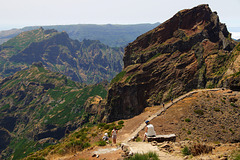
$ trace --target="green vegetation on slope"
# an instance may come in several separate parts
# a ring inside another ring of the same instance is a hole
[[[89,132],[93,129],[91,128],[82,128],[81,130],[77,131],[63,139],[62,142],[54,145],[50,145],[39,151],[30,153],[28,157],[26,157],[27,153],[25,156],[20,156],[26,160],[40,159],[45,160],[45,158],[43,158],[49,154],[49,153],[53,154],[64,155],[64,154],[73,152],[80,151],[92,145],[89,142],[90,135],[87,133]],[[24,158],[25,157],[27,158]]]
[[[53,36],[59,33],[55,32],[57,31],[53,32],[44,32],[44,30],[42,29],[36,29],[34,30],[33,30],[20,34],[17,36],[2,44],[3,48],[6,47],[13,47],[16,51],[20,51],[27,47],[28,46],[32,43],[35,42],[39,42],[45,39],[48,39]]]
[[[1,114],[0,121],[0,127],[3,127],[11,133],[11,141],[9,145],[9,148],[3,151],[3,155],[7,158],[13,155],[13,159],[19,159],[24,157],[28,154],[52,144],[48,142],[45,142],[40,145],[38,141],[42,139],[52,137],[56,141],[64,136],[67,125],[71,128],[76,128],[76,127],[88,124],[95,124],[100,120],[100,116],[85,111],[85,104],[88,99],[97,95],[104,99],[107,94],[107,92],[104,86],[100,84],[88,86],[70,80],[65,76],[59,73],[48,71],[40,63],[32,66],[30,69],[20,71],[8,78],[0,82],[0,107]],[[9,126],[3,125],[9,122]]]
[[[82,151],[82,150],[91,146],[97,146],[95,145],[101,146],[105,146],[107,142],[102,140],[102,135],[107,132],[110,137],[111,135],[112,128],[115,127],[119,130],[124,126],[124,121],[119,121],[117,125],[114,123],[109,124],[103,123],[99,123],[98,125],[92,126],[90,127],[86,126],[71,133],[70,133],[60,140],[59,143],[47,146],[41,147],[40,145],[40,148],[44,148],[36,152],[34,151],[28,155],[25,159],[26,160],[39,159],[45,159],[47,155],[48,156],[52,156],[57,155],[63,156],[67,154],[73,154],[77,152],[78,151]]]
[[[124,159],[126,160],[159,160],[158,155],[156,153],[152,152],[149,152],[144,154],[136,153],[133,157],[127,158]]]
[[[154,28],[160,24],[161,23],[157,23],[153,24],[144,24],[122,25],[114,25],[110,24],[104,25],[86,24],[68,25],[43,26],[42,27],[45,29],[55,29],[59,31],[59,32],[66,31],[72,39],[76,39],[80,41],[85,40],[83,39],[99,40],[103,43],[109,46],[114,47],[119,47],[126,46],[126,45],[134,40],[140,35]],[[22,29],[18,29],[9,31],[0,32],[0,43],[9,39],[12,38],[18,34],[22,32],[31,30],[36,29],[37,29],[41,26],[33,26],[35,27],[26,27]]]
[[[24,32],[6,42],[0,46],[0,76],[4,78],[10,75],[12,75],[19,70],[28,68],[32,63],[37,62],[41,62],[49,69],[53,71],[59,72],[71,78],[72,80],[82,82],[89,84],[95,84],[107,79],[109,82],[114,76],[122,70],[123,62],[122,63],[123,53],[123,48],[112,48],[107,46],[103,44],[97,40],[84,40],[81,42],[74,40],[70,39],[66,32],[58,32],[55,30],[45,30],[42,28],[35,30]]]

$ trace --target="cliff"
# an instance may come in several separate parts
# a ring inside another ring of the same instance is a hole
[[[109,108],[109,121],[131,117],[140,113],[148,106],[157,105],[197,88],[229,87],[229,83],[225,83],[223,79],[228,75],[227,70],[237,58],[239,51],[235,48],[236,42],[231,39],[231,35],[228,31],[225,25],[219,22],[219,18],[216,12],[212,12],[208,5],[200,5],[191,9],[187,9],[180,11],[171,18],[154,29],[140,36],[125,48],[124,61],[124,70],[114,78],[108,93],[107,105]]]

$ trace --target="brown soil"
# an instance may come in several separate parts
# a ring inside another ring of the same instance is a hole
[[[116,149],[118,147],[109,145],[107,146],[101,147],[97,147],[91,148],[82,152],[77,153],[71,156],[67,157],[64,159],[61,160],[76,160],[83,159],[90,160],[103,159],[105,158],[107,160],[116,160],[120,158],[123,153],[124,152],[120,149],[116,150],[117,151],[112,151],[112,149]],[[102,150],[103,150],[103,149],[107,151],[108,150],[110,151],[105,153],[99,153],[101,154],[95,153]],[[97,159],[97,155],[99,156]],[[93,158],[94,153],[95,155]]]
[[[224,143],[229,142],[240,142],[240,115],[240,101],[238,100],[240,96],[239,92],[232,92],[228,90],[222,91],[208,91],[196,93],[191,96],[184,99],[171,106],[167,111],[154,119],[151,122],[155,127],[157,134],[169,134],[173,133],[177,135],[177,140],[195,140],[201,142],[220,142]],[[140,131],[140,136],[143,135],[144,131]]]
[[[200,159],[206,157],[212,157],[214,160],[225,155],[230,155],[233,150],[239,149],[239,144],[235,145],[235,144],[232,145],[228,142],[239,141],[240,129],[240,119],[239,112],[240,101],[238,100],[240,97],[240,93],[227,90],[221,90],[219,91],[205,91],[196,93],[175,103],[169,108],[151,121],[151,122],[155,127],[157,134],[169,134],[173,133],[177,135],[177,142],[185,140],[191,140],[195,142],[206,143],[216,147],[211,154],[192,157],[195,159]],[[163,106],[155,106],[144,109],[146,111],[136,117],[124,121],[124,126],[118,133],[117,144],[119,145],[121,142],[126,141],[131,138],[130,135],[147,119],[161,108]],[[91,160],[98,159],[115,160],[119,159],[123,153],[123,150],[118,150],[99,154],[99,158],[92,157],[95,152],[104,149],[112,150],[112,149],[117,147],[109,145],[102,147],[97,146],[75,154],[59,158],[55,158],[53,159],[70,160],[88,159]],[[172,155],[182,156],[181,151],[182,148],[178,148]],[[144,131],[143,130],[139,132],[139,137],[143,138]],[[186,118],[190,119],[190,122],[186,122]],[[170,102],[164,106],[170,105]],[[197,112],[196,110],[202,110]]]

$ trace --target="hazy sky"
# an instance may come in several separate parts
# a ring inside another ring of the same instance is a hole
[[[0,7],[0,30],[15,28],[20,28],[25,26],[44,25],[82,24],[127,24],[148,23],[163,22],[171,17],[180,10],[194,7],[200,4],[209,4],[212,11],[217,11],[221,22],[226,23],[228,27],[240,27],[240,15],[239,11],[240,5],[240,0],[1,0]]]

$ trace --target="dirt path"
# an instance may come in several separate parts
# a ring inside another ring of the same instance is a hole
[[[130,149],[133,154],[138,153],[142,154],[150,152],[154,152],[159,156],[160,160],[182,160],[183,158],[176,156],[171,155],[167,153],[160,151],[157,146],[154,146],[149,143],[143,142],[127,142],[125,145],[129,146]]]
[[[126,120],[124,120],[124,127],[120,130],[119,131],[117,141],[120,142],[126,142],[130,140],[128,139],[131,139],[134,134],[135,136],[135,132],[139,130],[137,129],[141,126],[139,125],[143,125],[143,121],[144,123],[151,115],[155,113],[163,107],[160,106],[153,106],[155,107],[151,107],[151,109],[148,109],[147,107],[146,111],[141,114],[134,117],[130,119]],[[146,125],[144,124],[145,125],[141,127],[143,127]]]
[[[135,122],[134,120],[134,124],[135,126],[139,126],[135,131],[130,134],[129,135],[128,137],[123,140],[123,142],[127,142],[131,140],[138,135],[140,131],[143,130],[146,125],[145,122],[145,120],[148,120],[150,121],[158,116],[160,116],[163,112],[174,104],[183,99],[190,96],[195,93],[205,91],[215,91],[222,90],[222,88],[217,88],[213,89],[201,89],[192,91],[185,94],[173,100],[173,102],[168,102],[170,103],[165,104],[164,108],[160,106],[153,106],[158,110],[153,113],[154,111],[153,109],[151,116],[148,113],[147,115],[150,116],[146,119],[146,115],[144,117],[144,113],[139,115],[138,118],[139,120],[139,118],[143,121],[139,124],[138,122],[140,121]],[[123,129],[127,129],[129,127],[127,127]],[[130,124],[129,122],[128,126]],[[133,120],[135,119],[131,119]],[[129,131],[128,132],[129,134]]]
[[[216,91],[223,90],[221,88],[217,88],[213,89],[203,89],[195,90],[181,96],[166,104],[165,104],[164,108],[161,106],[155,106],[144,109],[146,111],[139,115],[127,120],[124,120],[124,127],[119,131],[117,140],[117,144],[123,144],[129,146],[130,150],[134,153],[146,153],[150,151],[155,152],[156,152],[161,160],[180,160],[184,159],[182,157],[174,156],[164,152],[160,151],[157,147],[158,146],[153,146],[149,143],[143,142],[129,142],[133,139],[132,138],[136,137],[139,132],[143,130],[146,125],[145,122],[147,120],[152,120],[158,116],[162,116],[160,115],[167,109],[173,105],[173,104],[178,102],[185,98],[190,96],[195,93],[205,91]],[[119,148],[115,146],[106,146],[104,147],[96,147],[92,149],[77,153],[77,154],[69,156],[65,158],[59,158],[62,160],[79,160],[79,158],[81,158],[90,160],[99,159],[112,160],[116,160],[122,156],[120,155],[124,152]],[[99,158],[91,156],[95,154],[100,156]]]
[[[119,139],[122,143],[130,148],[131,152],[136,153],[146,153],[152,151],[152,152],[156,152],[161,160],[180,160],[184,159],[182,157],[174,156],[164,152],[160,151],[157,147],[158,146],[153,146],[149,143],[143,142],[130,142],[133,138],[137,136],[141,130],[143,130],[146,125],[145,122],[147,120],[151,121],[152,120],[158,116],[160,116],[163,112],[174,104],[180,101],[185,98],[190,96],[195,93],[199,92],[208,91],[216,91],[223,90],[220,88],[216,88],[214,89],[201,89],[192,91],[177,98],[172,101],[174,102],[170,102],[166,104],[165,104],[164,108],[161,106],[157,106],[151,107],[151,110],[149,110],[133,118],[126,121],[126,127],[125,125],[120,133],[119,131]]]

